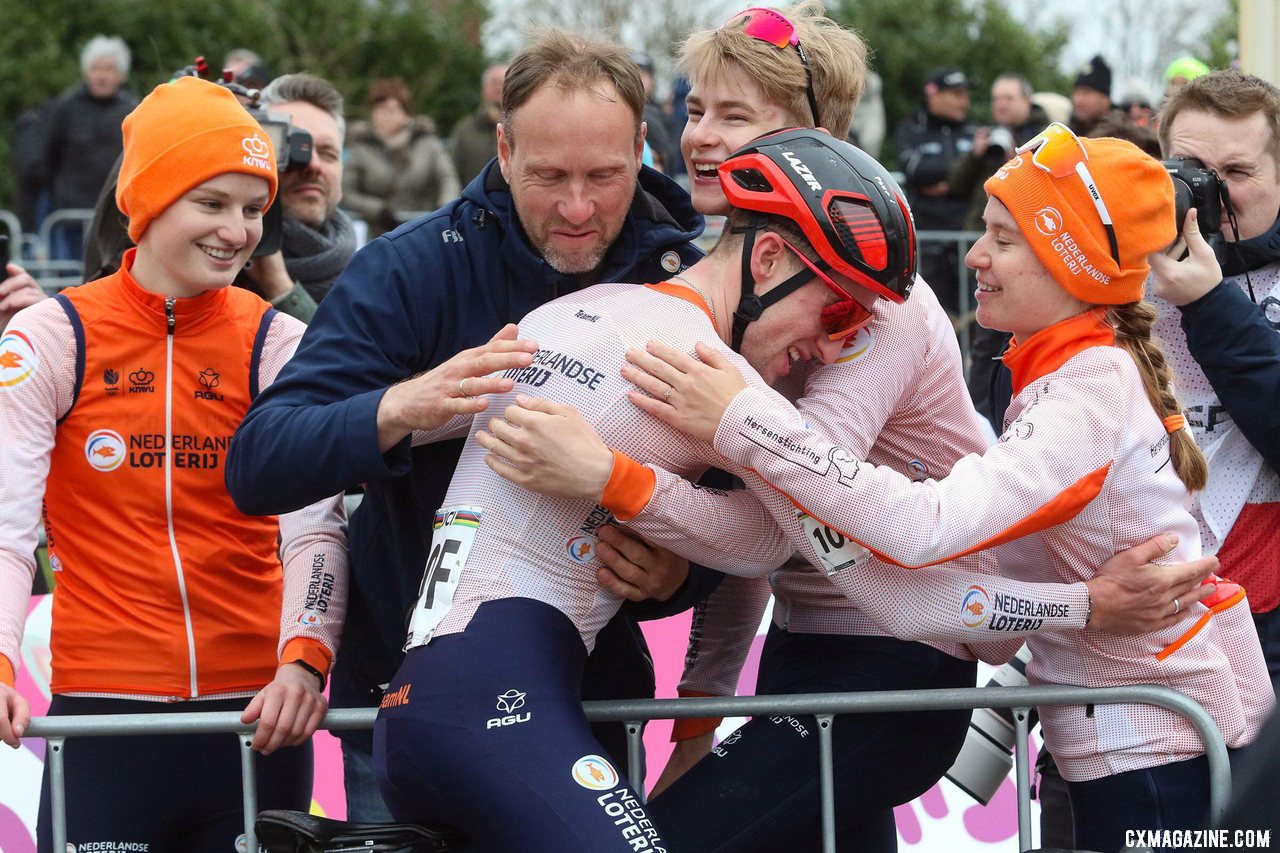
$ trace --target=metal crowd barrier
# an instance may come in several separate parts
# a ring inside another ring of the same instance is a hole
[[[10,243],[9,251],[12,258],[20,258],[20,244],[23,237],[23,233],[20,221],[14,213],[8,210],[0,209],[0,224],[9,237]]]
[[[644,794],[642,720],[715,716],[816,715],[818,726],[820,797],[823,851],[835,852],[835,793],[833,783],[832,731],[836,715],[844,714],[989,708],[1012,708],[1015,725],[1015,774],[1018,804],[1019,851],[1031,849],[1030,771],[1028,748],[1029,713],[1032,706],[1128,703],[1155,705],[1179,713],[1192,723],[1205,745],[1210,770],[1210,818],[1215,825],[1223,815],[1231,790],[1230,767],[1225,744],[1213,719],[1196,701],[1168,688],[1148,685],[1092,689],[1065,686],[965,688],[764,696],[584,702],[586,716],[591,722],[616,721],[626,724],[628,738],[629,782],[643,800]],[[246,850],[258,849],[253,825],[257,804],[251,745],[252,729],[240,724],[238,712],[197,712],[136,715],[40,717],[33,720],[25,735],[47,738],[54,850],[66,849],[64,769],[62,751],[65,738],[72,736],[183,734],[221,732],[240,732]],[[375,719],[376,709],[338,709],[329,711],[320,726],[331,730],[369,728]]]
[[[90,208],[61,208],[50,211],[41,222],[39,228],[39,237],[46,251],[51,251],[53,244],[53,235],[56,230],[70,226],[80,226],[82,234],[88,231],[94,215],[94,210]]]

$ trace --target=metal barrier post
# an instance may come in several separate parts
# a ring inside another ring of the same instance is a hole
[[[239,738],[241,745],[242,786],[246,851],[258,851],[256,836],[255,821],[258,810],[256,792],[255,757],[252,748],[253,736],[242,733]]]
[[[824,853],[836,853],[835,842],[835,820],[832,736],[833,716],[829,714],[815,716],[818,726],[820,777],[820,801],[823,847]]]
[[[644,786],[646,767],[645,752],[642,739],[643,727],[642,722],[629,720],[625,724],[627,736],[628,770],[628,780],[642,803],[647,803],[647,798]]]
[[[47,742],[48,749],[46,757],[50,780],[53,850],[64,851],[66,847],[66,833],[65,774],[63,751],[65,739],[61,737],[50,737]]]
[[[1029,726],[1029,708],[1016,707],[1012,709],[1015,726],[1015,776],[1018,804],[1019,851],[1028,851],[1032,848],[1031,827],[1030,787],[1031,771],[1028,752]]]

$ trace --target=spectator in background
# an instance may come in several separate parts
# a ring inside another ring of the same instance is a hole
[[[14,208],[24,232],[35,233],[50,208],[45,162],[45,148],[49,117],[56,99],[50,98],[35,106],[23,111],[14,121],[10,139],[10,160],[14,179],[15,195]]]
[[[1160,141],[1167,158],[1197,158],[1222,178],[1235,211],[1239,234],[1224,226],[1225,247],[1218,257],[1200,236],[1197,220],[1190,213],[1182,228],[1189,255],[1181,260],[1182,245],[1153,260],[1149,287],[1159,314],[1155,327],[1175,372],[1188,426],[1209,461],[1209,478],[1194,507],[1206,553],[1218,555],[1223,575],[1246,586],[1273,684],[1280,684],[1280,472],[1280,240],[1280,89],[1257,77],[1233,71],[1219,71],[1197,77],[1166,99],[1160,114]]]
[[[44,299],[46,295],[32,276],[22,267],[15,263],[9,263],[4,267],[5,278],[0,281],[0,331],[4,330],[14,315],[20,310]]]
[[[475,112],[458,123],[452,133],[449,146],[458,179],[463,184],[469,183],[497,153],[496,126],[501,117],[501,105],[503,85],[506,69],[506,65],[497,64],[487,67],[481,78],[481,104]]]
[[[1154,121],[1154,110],[1146,86],[1139,80],[1133,79],[1127,84],[1117,107],[1125,116],[1130,123],[1142,128],[1150,128]]]
[[[249,88],[262,88],[270,82],[271,76],[262,57],[253,50],[246,48],[237,48],[228,52],[223,61],[222,70],[231,72],[233,80]]]
[[[83,82],[59,98],[50,113],[44,147],[44,168],[53,209],[92,209],[122,149],[121,122],[138,102],[125,85],[131,62],[131,53],[122,38],[97,35],[82,50],[80,59]],[[70,224],[55,231],[51,254],[56,259],[80,261],[83,249],[83,228]]]
[[[234,79],[238,79],[239,75],[253,66],[263,64],[262,57],[256,52],[248,48],[234,48],[225,55],[222,67],[224,71],[230,71]]]
[[[1079,136],[1087,136],[1097,123],[1114,110],[1111,98],[1112,71],[1101,55],[1095,55],[1079,72],[1075,79],[1071,98],[1073,109],[1069,127]]]
[[[1187,83],[1212,71],[1205,63],[1194,57],[1185,56],[1174,60],[1166,69],[1164,76],[1166,85],[1165,98],[1170,96]]]
[[[1148,127],[1139,125],[1125,118],[1117,121],[1114,113],[1105,117],[1097,123],[1089,135],[1090,138],[1110,137],[1123,139],[1133,143],[1151,157],[1161,159],[1161,151],[1158,139],[1154,130]]]
[[[855,107],[848,137],[849,141],[868,153],[872,158],[878,160],[886,132],[886,119],[883,98],[883,80],[877,72],[868,69],[866,84],[863,95]]]
[[[1049,121],[1065,124],[1070,120],[1072,109],[1072,99],[1057,92],[1043,91],[1034,93],[1031,98],[1033,104],[1043,110]]]
[[[682,159],[679,150],[678,137],[673,138],[668,129],[667,116],[655,97],[654,61],[648,54],[638,51],[633,51],[632,58],[641,72],[641,79],[644,86],[645,98],[643,118],[647,126],[646,143],[653,155],[654,161],[653,166],[665,174],[670,174],[675,162]]]
[[[384,78],[373,82],[369,92],[370,121],[353,123],[347,142],[343,182],[343,207],[368,223],[370,239],[394,228],[402,221],[435,208],[456,196],[460,188],[454,165],[437,133],[434,121],[426,115],[413,116],[409,88],[400,78]]]
[[[975,130],[971,150],[954,161],[948,178],[952,194],[971,199],[964,223],[965,230],[979,231],[983,229],[982,213],[986,206],[987,196],[983,185],[1014,153],[1016,147],[1031,139],[1049,123],[1044,111],[1032,103],[1032,86],[1025,77],[1016,73],[1004,73],[997,77],[991,88],[991,105],[994,127],[980,127]]]
[[[970,83],[964,72],[956,68],[942,68],[933,72],[924,86],[924,107],[914,116],[903,121],[894,132],[899,160],[905,179],[905,185],[918,231],[962,230],[970,199],[954,195],[949,182],[949,174],[953,164],[972,150],[974,130],[967,122]],[[959,254],[954,244],[930,241],[921,243],[919,270],[952,318],[959,314]]]
[[[679,143],[688,119],[688,113],[686,99],[691,87],[690,81],[683,74],[678,74],[673,81],[666,116],[668,135]],[[675,175],[686,174],[684,159],[682,155],[677,157],[669,174]]]

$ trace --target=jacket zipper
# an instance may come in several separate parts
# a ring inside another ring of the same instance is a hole
[[[189,669],[189,692],[192,699],[198,697],[196,651],[192,621],[182,561],[176,540],[173,512],[172,466],[173,434],[173,357],[176,320],[175,311],[176,301],[175,297],[165,297],[165,310],[167,331],[166,340],[166,364],[165,419],[166,452],[164,456],[165,504],[167,531],[181,599],[188,647]]]

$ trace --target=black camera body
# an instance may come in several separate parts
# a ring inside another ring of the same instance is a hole
[[[1214,249],[1215,255],[1221,264],[1226,242],[1222,233],[1222,228],[1225,187],[1218,175],[1197,158],[1182,158],[1161,161],[1171,177],[1175,189],[1176,226],[1180,237],[1187,212],[1192,208],[1196,209],[1199,231],[1209,245]]]
[[[272,113],[256,104],[256,97],[246,108],[267,134],[271,141],[276,154],[278,174],[282,180],[286,172],[306,168],[312,158],[313,140],[309,132],[292,126],[287,117]],[[258,246],[253,253],[254,257],[263,257],[279,251],[282,244],[283,205],[278,198],[263,218],[263,234]],[[255,97],[257,91],[251,90]]]
[[[286,116],[272,113],[255,103],[246,107],[247,111],[262,127],[271,141],[277,157],[277,169],[280,174],[306,167],[311,160],[313,145],[312,137],[307,131],[294,127]]]

